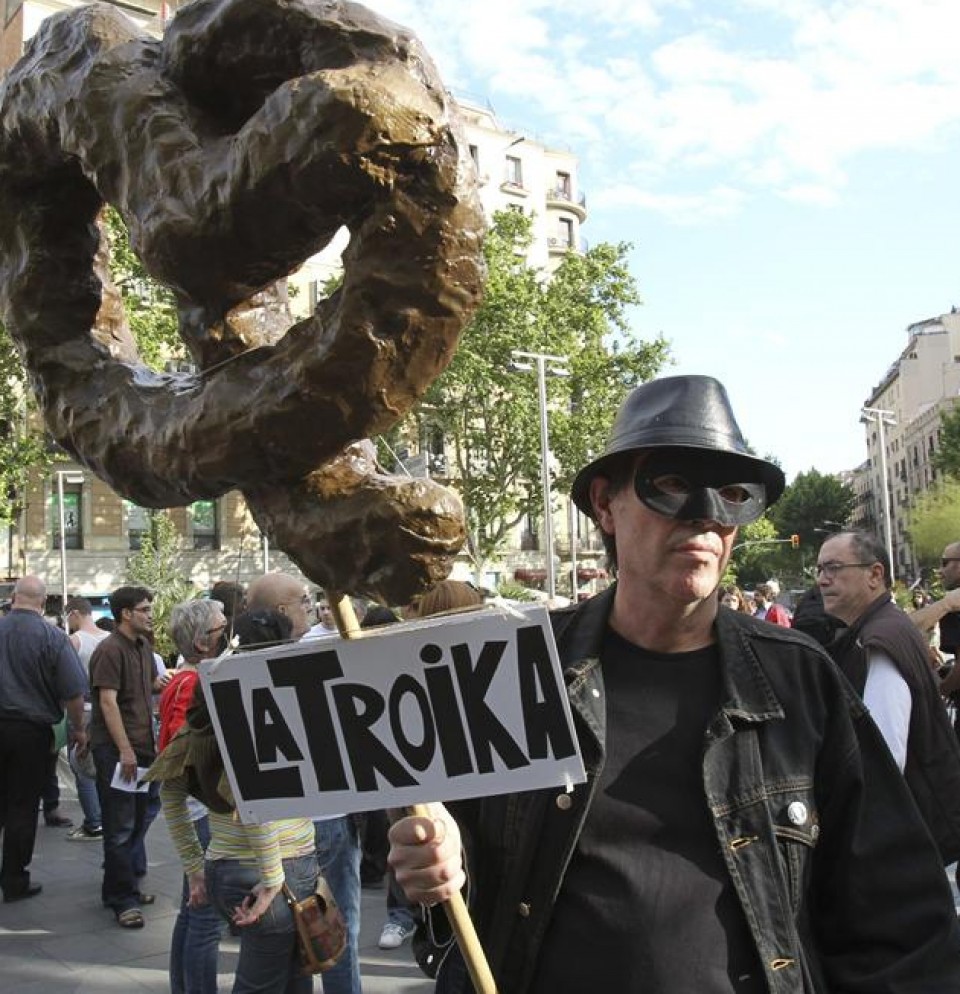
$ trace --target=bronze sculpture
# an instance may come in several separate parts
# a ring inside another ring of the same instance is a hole
[[[35,386],[48,427],[62,445],[122,495],[144,506],[167,507],[240,489],[260,527],[323,587],[400,603],[445,574],[464,537],[458,497],[431,481],[387,478],[361,441],[401,418],[448,362],[480,295],[482,216],[453,104],[416,37],[353,3],[325,0],[195,0],[177,14],[160,42],[143,37],[115,7],[99,4],[49,17],[0,88],[0,306]],[[112,297],[96,219],[106,201],[121,211],[142,262],[177,296],[181,334],[202,372],[161,376],[144,368]],[[268,305],[270,286],[326,244],[342,224],[351,230],[342,286],[310,318],[285,331]]]

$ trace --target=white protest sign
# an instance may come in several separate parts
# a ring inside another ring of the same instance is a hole
[[[580,783],[585,777],[553,636],[545,608],[537,606],[516,612],[495,608],[374,629],[355,639],[321,638],[229,656],[201,665],[201,680],[241,820],[245,822],[339,814]]]

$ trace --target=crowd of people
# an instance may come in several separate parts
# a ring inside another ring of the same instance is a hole
[[[68,634],[44,616],[45,586],[38,576],[17,580],[9,614],[0,624],[0,825],[3,834],[3,901],[25,900],[43,891],[30,877],[39,803],[47,825],[69,828],[68,839],[103,844],[102,902],[122,929],[143,929],[146,908],[157,900],[145,887],[147,831],[161,810],[185,871],[181,901],[172,935],[169,969],[172,994],[216,994],[219,943],[227,927],[241,938],[233,991],[312,991],[312,978],[301,975],[295,951],[293,920],[281,888],[284,882],[297,899],[314,892],[319,875],[324,878],[345,918],[348,939],[345,951],[322,980],[326,994],[360,994],[359,955],[361,864],[364,844],[381,860],[380,874],[386,883],[387,812],[243,825],[236,816],[221,764],[215,766],[214,787],[200,798],[185,769],[194,758],[182,751],[199,737],[177,734],[189,723],[213,736],[199,684],[199,663],[223,653],[337,634],[330,603],[321,595],[316,602],[301,578],[272,572],[245,588],[234,582],[217,582],[209,596],[175,605],[169,621],[175,656],[165,661],[153,649],[153,592],[140,586],[122,586],[110,594],[111,619],[94,622],[89,601],[72,597],[63,609]],[[83,820],[76,826],[47,802],[59,747],[51,730],[64,719],[70,732],[66,746]],[[396,949],[412,934],[420,914],[390,879],[386,888],[381,948]],[[445,580],[402,613],[409,619],[483,601],[469,584]],[[399,611],[354,600],[353,609],[366,628],[400,621]]]
[[[143,929],[153,896],[146,887],[146,837],[161,809],[185,874],[168,966],[174,994],[216,994],[219,941],[228,927],[240,938],[234,994],[303,994],[314,989],[296,958],[294,924],[283,888],[302,898],[325,879],[347,922],[347,949],[322,981],[326,994],[359,994],[360,887],[383,876],[386,885],[381,947],[398,948],[413,934],[416,957],[442,994],[470,994],[472,970],[435,906],[463,888],[499,990],[513,994],[563,994],[598,989],[684,994],[960,992],[960,934],[944,867],[960,859],[960,748],[943,700],[960,689],[960,670],[941,667],[960,647],[960,540],[946,546],[941,563],[943,598],[917,598],[909,614],[894,605],[886,549],[875,536],[851,530],[830,535],[819,550],[815,587],[788,613],[775,580],[750,594],[721,583],[739,527],[762,516],[784,489],[780,468],[749,453],[722,385],[707,377],[670,377],[633,390],[619,412],[606,448],[573,481],[573,500],[598,526],[616,582],[596,597],[551,614],[587,779],[582,785],[431,806],[431,816],[388,818],[386,812],[245,824],[239,820],[200,686],[199,665],[225,652],[327,637],[338,631],[331,604],[292,575],[269,573],[249,585],[219,582],[207,597],[177,604],[169,621],[177,659],[161,660],[153,649],[153,593],[136,585],[112,591],[110,632],[94,624],[89,603],[76,597],[64,605],[68,634],[44,620],[45,584],[35,575],[18,579],[9,616],[0,620],[0,888],[5,902],[28,900],[42,890],[29,873],[39,817],[103,848],[102,901],[122,929]],[[483,598],[467,584],[445,581],[403,612],[354,605],[365,627],[471,608]],[[83,821],[71,827],[50,795],[56,726],[63,720]]]

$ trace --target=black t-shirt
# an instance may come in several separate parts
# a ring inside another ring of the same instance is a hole
[[[960,655],[960,613],[952,612],[943,616],[939,623],[940,650],[947,655]]]
[[[533,994],[582,994],[593,991],[615,991],[630,994],[747,994],[766,990],[756,950],[726,870],[704,793],[702,766],[705,730],[721,699],[717,648],[670,655],[648,653],[608,630],[601,652],[606,701],[607,757],[592,807],[565,877],[543,945]]]

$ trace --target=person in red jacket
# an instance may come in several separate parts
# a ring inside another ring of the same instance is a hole
[[[757,587],[754,597],[757,609],[754,616],[773,624],[787,628],[791,628],[792,620],[789,611],[775,601],[776,592],[768,582]]]
[[[172,611],[170,623],[171,635],[183,661],[161,696],[159,749],[163,750],[183,724],[195,694],[200,692],[198,666],[201,661],[219,655],[226,646],[228,622],[221,603],[215,600],[194,600],[178,604]],[[223,926],[219,915],[210,903],[191,904],[189,886],[185,875],[180,909],[173,931],[169,964],[170,987],[172,994],[216,994],[218,949]],[[206,807],[190,798],[189,807],[198,839],[205,849],[210,837]]]

